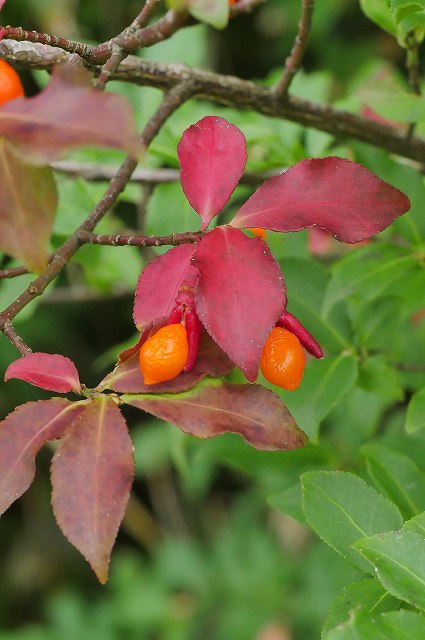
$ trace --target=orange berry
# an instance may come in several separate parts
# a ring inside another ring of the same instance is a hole
[[[275,327],[269,335],[263,348],[260,364],[261,371],[266,379],[274,385],[290,390],[294,390],[299,386],[304,372],[305,364],[305,357],[303,348],[297,337],[292,333],[286,329],[279,327]]]
[[[161,328],[154,334],[148,338],[141,347],[139,356],[140,360],[140,366],[145,384],[150,385],[173,379],[182,371],[186,363],[188,356],[188,342],[186,328],[181,324],[171,324]]]
[[[253,235],[262,239],[265,240],[266,234],[266,230],[262,228],[248,228],[248,229]]]
[[[23,88],[19,77],[15,70],[6,62],[0,58],[0,105],[5,103],[18,97],[22,97],[24,94]]]

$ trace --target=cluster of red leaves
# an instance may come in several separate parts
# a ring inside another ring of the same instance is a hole
[[[221,378],[236,364],[250,381],[255,381],[264,340],[287,306],[283,275],[264,241],[246,236],[240,228],[258,227],[280,231],[294,231],[316,224],[344,242],[357,242],[380,231],[408,209],[410,203],[404,195],[357,164],[338,158],[303,160],[283,174],[264,183],[240,209],[230,224],[206,231],[212,218],[226,205],[246,165],[246,145],[242,131],[219,117],[207,117],[185,131],[178,149],[183,189],[190,203],[200,216],[204,233],[196,244],[177,246],[152,262],[142,273],[136,290],[134,320],[142,335],[137,345],[121,355],[117,367],[90,393],[81,387],[75,365],[64,356],[35,353],[10,364],[5,379],[15,377],[58,393],[79,392],[87,398],[76,402],[58,398],[20,406],[0,423],[0,512],[4,510],[29,487],[34,475],[36,453],[49,440],[62,439],[52,461],[53,507],[59,527],[90,563],[102,583],[107,580],[110,553],[127,503],[133,474],[132,444],[119,405],[129,404],[178,425],[185,432],[204,439],[226,432],[238,433],[259,450],[293,449],[306,444],[306,438],[276,394],[255,384],[231,385]],[[197,361],[191,373],[182,373],[171,381],[147,387],[139,371],[138,350],[145,339],[167,321],[183,283],[193,287],[196,310],[204,329]],[[67,125],[72,131],[56,134],[73,144],[72,127],[79,119],[74,110]],[[47,154],[58,146],[51,131],[43,151]],[[86,107],[93,115],[98,110],[86,103]],[[80,129],[76,139],[87,141]],[[103,393],[106,388],[116,392],[110,395]],[[56,118],[49,112],[50,122]]]

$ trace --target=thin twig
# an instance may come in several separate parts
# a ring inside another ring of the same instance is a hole
[[[94,86],[99,89],[104,89],[107,83],[111,78],[121,63],[128,55],[129,51],[123,49],[118,43],[122,37],[130,37],[140,30],[149,19],[151,15],[157,6],[160,0],[146,0],[146,1],[141,11],[129,27],[115,38],[113,43],[110,57],[103,66],[98,77],[94,82]]]
[[[4,333],[4,328],[8,321],[12,320],[20,311],[36,297],[42,294],[48,285],[63,269],[80,246],[79,233],[86,231],[91,232],[110,209],[116,201],[119,195],[123,191],[137,163],[131,158],[127,158],[123,163],[100,201],[82,224],[55,253],[45,272],[36,278],[0,315],[0,328]],[[164,123],[177,108],[190,97],[192,90],[191,82],[187,82],[176,87],[165,95],[161,104],[146,126],[141,135],[142,144],[147,148]]]
[[[3,333],[16,348],[23,356],[29,355],[32,351],[31,349],[16,332],[11,322],[8,319],[4,324],[2,328]]]
[[[282,77],[275,87],[274,91],[277,96],[285,96],[294,77],[300,68],[303,57],[307,47],[308,37],[311,29],[314,6],[314,0],[301,0],[301,15],[298,27],[298,31],[290,55],[286,58],[284,70]]]
[[[105,235],[92,233],[85,231],[81,231],[78,235],[78,239],[82,243],[94,244],[112,246],[137,246],[144,247],[167,246],[165,245],[175,246],[186,243],[197,243],[204,234],[202,231],[176,233],[165,236],[155,236],[133,235],[124,234],[112,235]]]

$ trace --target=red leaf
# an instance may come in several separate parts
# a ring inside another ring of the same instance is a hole
[[[0,172],[1,178],[0,201],[0,248],[9,255],[22,260],[31,271],[41,271],[47,266],[48,246],[57,205],[57,193],[52,171],[49,167],[41,167],[26,163],[20,155],[4,138],[0,137]]]
[[[83,146],[97,145],[125,150],[136,158],[141,153],[141,145],[136,132],[131,111],[127,102],[120,96],[99,91],[91,85],[90,74],[82,68],[71,65],[60,65],[55,70],[47,88],[36,96],[31,98],[19,98],[3,105],[0,110],[0,132],[18,143],[25,152],[48,161],[68,150]]]
[[[74,403],[62,398],[54,398],[49,400],[28,403],[18,407],[0,423],[0,514],[4,512],[8,507],[28,489],[34,477],[35,471],[35,457],[42,446],[51,440],[61,438],[65,432],[83,410],[84,403]]]
[[[53,458],[51,471],[53,488],[52,497],[52,505],[57,523],[68,540],[80,551],[90,564],[101,583],[105,583],[108,578],[110,555],[128,500],[134,472],[133,449],[124,418],[112,399],[105,396],[99,396],[87,405],[79,418],[78,428],[73,429],[61,443]]]
[[[239,129],[222,118],[214,116],[207,116],[187,129],[183,134],[177,150],[181,168],[181,181],[184,192],[189,202],[202,219],[202,229],[206,229],[211,219],[221,211],[230,198],[244,170],[247,158],[246,143],[245,137]]]
[[[162,419],[175,424],[181,428],[184,432],[199,438],[209,438],[226,432],[239,433],[250,444],[259,450],[290,450],[304,446],[307,442],[307,437],[298,427],[281,399],[271,391],[257,385],[238,385],[211,379],[202,382],[195,388],[190,391],[176,395],[123,396],[122,400],[126,403],[148,412]]]
[[[348,160],[336,157],[328,157],[321,159],[309,159],[301,161],[282,174],[266,181],[248,200],[237,213],[231,224],[236,227],[262,227],[280,232],[297,231],[309,226],[316,225],[329,231],[334,237],[343,242],[356,243],[381,231],[409,209],[410,205],[409,199],[402,192],[380,179],[364,167]]]
[[[122,363],[118,363],[114,370],[104,378],[97,389],[109,389],[121,393],[163,393],[170,392],[177,393],[192,388],[204,375],[195,369],[188,373],[183,372],[171,380],[153,385],[145,385],[140,369],[139,358],[140,345],[138,351]]]
[[[194,257],[194,264],[198,267],[200,274],[196,292],[196,309],[199,317],[212,337],[251,382],[256,379],[262,348],[268,335],[284,308],[286,301],[285,288],[282,274],[267,245],[257,238],[249,238],[240,231],[227,226],[221,226],[206,234],[200,243]]]
[[[176,304],[176,298],[180,287],[185,280],[190,286],[194,286],[199,273],[191,264],[191,260],[196,248],[196,244],[184,244],[171,249],[165,254],[153,260],[142,272],[137,285],[133,316],[137,328],[142,331],[153,322],[161,319],[167,319]]]
[[[108,389],[120,393],[178,393],[192,388],[206,375],[220,377],[229,373],[233,365],[226,355],[204,330],[203,332],[197,360],[193,369],[188,373],[183,372],[171,380],[153,385],[145,385],[140,369],[139,358],[140,347],[147,338],[150,332],[145,335],[134,347],[125,351],[120,355],[118,363],[113,371],[106,376],[100,383],[97,389]]]
[[[73,362],[68,358],[61,355],[42,353],[32,353],[13,362],[6,371],[5,376],[5,381],[15,378],[23,380],[35,386],[60,393],[65,393],[74,391],[78,394],[81,390],[81,386],[77,370]]]

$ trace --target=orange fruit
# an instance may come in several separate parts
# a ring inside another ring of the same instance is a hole
[[[253,235],[262,239],[265,240],[266,234],[266,230],[262,228],[248,228],[248,232],[249,230]]]
[[[23,88],[19,77],[15,70],[6,62],[0,58],[0,106],[8,101],[24,95]]]
[[[279,327],[275,327],[269,335],[263,348],[260,364],[261,371],[266,379],[274,385],[290,390],[296,389],[300,383],[304,372],[305,364],[305,357],[303,348],[297,337],[292,333],[286,329]]]
[[[188,341],[186,328],[180,323],[178,324],[171,324],[163,327],[147,339],[141,347],[139,356],[141,369],[145,384],[150,385],[173,379],[182,371],[186,363],[188,356]]]

